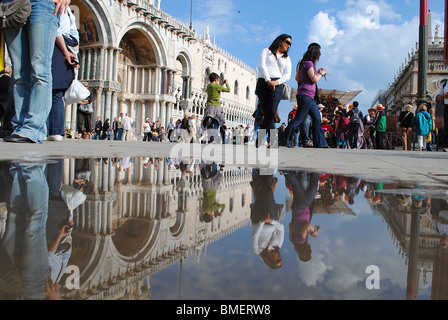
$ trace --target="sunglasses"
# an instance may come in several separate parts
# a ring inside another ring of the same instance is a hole
[[[290,41],[289,40],[285,40],[285,43],[290,46],[292,45]]]

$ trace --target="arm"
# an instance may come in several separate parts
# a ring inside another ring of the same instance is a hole
[[[282,77],[277,81],[278,85],[283,84],[289,81],[291,77],[292,71],[292,67],[290,58],[288,57],[286,61],[287,63],[282,73]]]
[[[267,58],[270,53],[269,49],[264,49],[260,55],[259,58],[259,65],[258,70],[259,68],[259,77],[265,79],[266,82],[270,81],[271,78],[268,71],[266,63]]]
[[[326,74],[325,69],[319,69],[318,73],[316,76],[314,69],[315,68],[311,68],[307,70],[309,71],[307,72],[311,80],[315,83],[316,83],[322,79],[325,74]]]
[[[57,14],[61,15],[66,12],[69,5],[71,1],[72,0],[54,0],[52,1],[56,4],[55,5],[54,15],[58,15]]]
[[[228,80],[224,80],[222,84],[221,85],[223,89],[222,88],[222,92],[230,92],[231,90],[229,84],[228,85]]]
[[[68,63],[76,68],[76,67],[79,68],[79,66],[77,63],[76,66],[75,65],[75,62],[72,62],[72,58],[73,58],[77,61],[78,60],[76,55],[72,53],[67,49],[63,36],[60,36],[56,38],[56,43],[57,45],[61,50],[65,58],[65,59]]]

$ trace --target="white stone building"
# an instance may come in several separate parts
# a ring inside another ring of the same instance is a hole
[[[206,106],[206,87],[208,83],[208,74],[215,72],[230,82],[231,93],[223,94],[221,102],[228,127],[253,122],[252,114],[256,107],[255,90],[257,71],[235,58],[212,42],[207,28],[201,36],[161,10],[160,0],[134,0],[133,2],[121,0],[73,0],[70,6],[77,19],[80,36],[80,68],[78,77],[80,81],[87,82],[93,92],[95,113],[92,117],[92,121],[98,116],[111,121],[121,113],[128,113],[133,120],[136,134],[140,133],[143,122],[148,118],[154,121],[159,117],[165,127],[170,118],[181,119],[185,112],[196,115],[196,118],[201,119]],[[76,130],[76,105],[67,106],[66,117],[66,127]]]

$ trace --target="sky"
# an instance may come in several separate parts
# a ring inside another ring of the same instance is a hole
[[[319,84],[319,88],[356,91],[363,90],[356,98],[362,111],[368,110],[378,92],[393,82],[396,73],[418,41],[419,31],[420,0],[286,0],[279,2],[267,0],[193,0],[193,27],[201,37],[207,25],[217,46],[223,49],[253,68],[257,68],[259,55],[264,48],[268,47],[277,36],[284,33],[292,35],[292,46],[289,53],[294,67],[303,55],[309,43],[318,42],[322,47],[322,55],[317,67],[324,67],[329,75],[326,83],[323,79]],[[187,26],[190,26],[190,10],[191,0],[162,0],[161,9]],[[444,18],[444,0],[427,0],[432,19],[432,33],[437,25],[440,25],[440,35],[443,36]],[[294,103],[282,101],[279,107],[281,115],[289,112]],[[293,74],[289,84],[296,87]]]

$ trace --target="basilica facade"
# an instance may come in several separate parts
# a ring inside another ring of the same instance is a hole
[[[208,28],[200,35],[192,28],[186,26],[163,11],[160,0],[137,0],[131,1],[117,0],[107,1],[73,0],[70,7],[76,18],[80,39],[80,67],[77,78],[88,85],[93,94],[94,120],[98,115],[103,121],[107,119],[111,121],[121,113],[128,114],[134,121],[134,129],[137,136],[147,118],[154,121],[159,117],[165,127],[171,118],[175,121],[183,118],[185,113],[195,115],[200,121],[204,113],[207,99],[206,88],[209,82],[208,75],[213,72],[219,74],[221,78],[229,81],[231,92],[222,95],[221,103],[228,127],[254,122],[252,115],[256,107],[255,87],[258,70],[252,68],[217,46],[211,38]],[[71,105],[66,107],[66,127],[76,130],[76,105]]]

